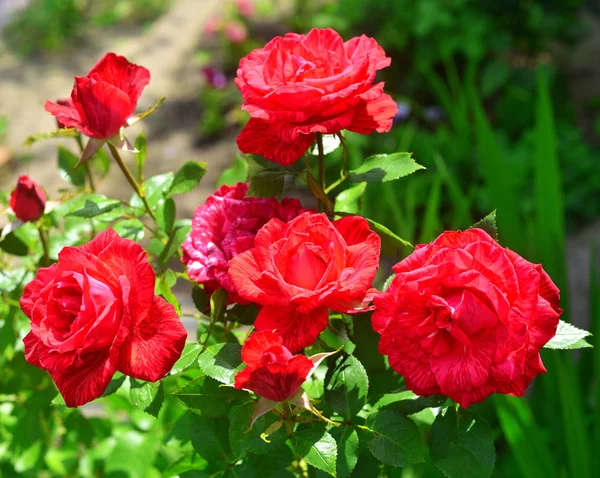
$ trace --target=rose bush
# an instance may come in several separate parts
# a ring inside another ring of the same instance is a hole
[[[521,395],[543,368],[540,349],[586,347],[586,333],[560,320],[559,290],[543,269],[497,243],[494,213],[467,231],[447,231],[432,243],[415,247],[382,224],[360,215],[364,191],[423,169],[406,153],[371,156],[358,165],[347,153],[342,129],[363,133],[389,129],[396,107],[374,76],[390,62],[375,40],[362,36],[344,43],[332,29],[280,36],[242,60],[237,79],[252,119],[238,140],[241,150],[264,154],[267,159],[240,155],[219,180],[220,187],[196,210],[193,219],[178,216],[176,197],[194,191],[206,173],[205,164],[190,160],[174,170],[146,178],[147,139],[142,132],[131,146],[122,135],[150,73],[114,54],[107,54],[86,77],[77,77],[71,104],[46,106],[66,128],[29,138],[28,142],[55,136],[75,139],[76,153],[61,144],[58,158],[63,178],[72,183],[47,205],[45,194],[33,181],[22,177],[1,214],[8,219],[0,229],[0,435],[0,474],[10,476],[187,476],[188,472],[205,476],[316,476],[314,468],[333,476],[400,476],[392,467],[405,467],[411,476],[436,476],[436,465],[448,478],[492,477],[495,455],[493,440],[507,421],[529,416],[500,409],[493,433],[472,405],[493,393]],[[100,193],[103,179],[113,163],[117,165],[134,192],[130,199],[112,199]],[[343,154],[328,156],[328,168],[340,168],[336,180],[328,184],[323,136],[338,133]],[[69,410],[99,398],[101,409]],[[288,197],[289,190],[303,183],[302,201]],[[391,258],[405,257],[386,281]],[[569,379],[559,359],[553,362],[565,385]],[[120,151],[136,154],[134,172]],[[92,138],[84,147],[81,134]],[[484,414],[494,420],[493,408]]]
[[[255,50],[240,61],[236,82],[244,100],[243,109],[250,113],[251,119],[237,139],[238,146],[242,152],[262,155],[267,159],[283,165],[290,165],[299,159],[314,142],[316,133],[334,134],[346,129],[358,133],[386,132],[391,128],[393,118],[397,112],[396,102],[383,91],[383,83],[373,84],[377,71],[390,65],[391,60],[374,39],[364,36],[356,37],[344,42],[338,33],[331,29],[313,29],[306,35],[290,33],[273,39],[264,48]]]

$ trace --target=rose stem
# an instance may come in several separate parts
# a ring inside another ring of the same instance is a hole
[[[136,193],[140,198],[144,204],[147,211],[151,217],[156,223],[156,218],[154,213],[145,196],[144,192],[142,191],[140,186],[123,160],[119,152],[116,147],[111,144],[107,142],[109,148],[113,157],[119,166],[121,170],[132,187]]]
[[[95,185],[91,169],[88,163],[88,160],[86,160],[82,162],[87,176],[92,193],[95,193],[96,191]],[[85,149],[80,134],[78,134],[75,138],[79,146],[81,153],[83,153],[84,149]]]
[[[319,186],[323,191],[326,189],[325,184],[325,178],[324,157],[323,138],[322,133],[317,133],[316,137],[318,149],[318,180]],[[324,206],[319,200],[318,205],[319,212]]]
[[[41,226],[38,226],[38,231],[40,239],[42,244],[43,250],[42,265],[47,268],[50,264],[49,257],[49,248],[46,236]]]
[[[87,159],[83,163],[84,168],[89,181],[90,188],[93,194],[96,192],[92,172]],[[79,132],[75,138],[78,145],[82,154],[85,149],[81,138],[81,134]],[[96,235],[96,232],[93,220],[94,219],[90,218],[91,234],[91,239],[94,239]]]

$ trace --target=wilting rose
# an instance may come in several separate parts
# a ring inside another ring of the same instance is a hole
[[[236,84],[241,91],[244,102],[243,107],[252,117],[236,141],[244,153],[259,154],[270,160],[283,165],[292,164],[304,154],[314,141],[315,133],[334,134],[345,129],[364,134],[389,131],[397,109],[396,104],[389,95],[383,93],[384,82],[373,84],[377,71],[390,65],[391,60],[374,39],[363,36],[344,42],[338,33],[331,29],[313,29],[306,35],[291,33],[273,39],[263,48],[252,51],[247,57],[241,59],[237,74]]]
[[[191,279],[204,286],[210,294],[220,288],[226,289],[231,301],[241,301],[228,275],[230,259],[254,246],[254,238],[259,229],[274,217],[287,222],[305,211],[296,199],[285,198],[280,202],[273,198],[262,198],[246,197],[248,183],[238,183],[234,186],[223,185],[200,206],[195,211],[190,234],[182,245],[183,253],[182,262],[187,265],[188,274]]]
[[[559,304],[559,291],[541,266],[530,263],[514,252],[503,248],[481,229],[471,229],[464,232],[445,232],[430,244],[418,246],[412,254],[394,267],[396,275],[388,290],[375,298],[376,311],[372,318],[373,327],[380,335],[379,352],[388,356],[391,367],[404,377],[407,387],[421,396],[444,393],[465,408],[495,392],[521,396],[535,375],[546,372],[538,352],[555,334],[561,311]]]
[[[276,402],[283,401],[293,396],[299,389],[313,368],[313,362],[304,355],[293,355],[283,344],[282,338],[270,331],[254,332],[245,342],[242,348],[242,361],[247,365],[245,369],[237,373],[235,377],[235,388],[240,389],[250,390],[267,399]]]
[[[233,258],[230,262],[229,275],[238,294],[245,299],[263,306],[254,325],[258,331],[273,330],[282,337],[284,345],[291,351],[295,352],[313,343],[328,324],[328,309],[343,313],[354,313],[367,310],[372,296],[371,284],[377,271],[380,251],[380,237],[370,229],[366,220],[358,216],[350,216],[331,222],[325,214],[305,213],[287,223],[272,218],[256,235],[254,248]]]
[[[155,274],[143,249],[132,241],[121,238],[111,228],[85,245],[78,247],[65,247],[59,254],[57,263],[48,268],[39,269],[35,279],[25,287],[20,306],[31,321],[31,330],[24,338],[26,361],[50,372],[67,405],[72,407],[81,405],[101,396],[116,371],[141,380],[157,381],[167,373],[181,354],[187,335],[172,305],[154,294]]]
[[[87,76],[75,77],[75,82],[71,95],[72,105],[63,105],[47,101],[44,108],[57,118],[58,122],[68,128],[76,128],[88,137],[99,139],[106,139],[115,136],[126,123],[127,119],[133,115],[139,98],[143,90],[150,81],[150,72],[145,68],[131,63],[125,58],[109,52],[91,69]]]
[[[10,206],[18,219],[24,222],[37,221],[44,213],[46,201],[46,195],[39,185],[33,180],[27,176],[19,176],[16,187],[12,192],[10,198]]]

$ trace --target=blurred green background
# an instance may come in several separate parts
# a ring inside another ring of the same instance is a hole
[[[391,133],[366,136],[347,134],[351,162],[356,166],[369,154],[408,151],[428,170],[364,193],[361,211],[413,243],[429,242],[445,229],[465,229],[496,208],[501,242],[534,262],[541,262],[562,291],[564,318],[600,335],[600,283],[595,250],[600,234],[600,6],[594,1],[572,0],[394,0],[284,1],[268,0],[220,2],[209,0],[0,0],[0,188],[9,188],[21,171],[55,171],[55,158],[42,149],[25,150],[20,146],[26,134],[52,129],[52,120],[42,110],[43,94],[67,95],[74,74],[84,74],[105,50],[135,52],[132,59],[150,68],[154,77],[148,97],[169,95],[163,114],[154,115],[148,134],[155,160],[176,162],[178,158],[207,161],[214,174],[205,184],[204,197],[214,190],[215,177],[233,161],[235,135],[246,118],[239,110],[241,99],[232,81],[239,58],[277,34],[330,26],[347,39],[363,33],[375,37],[392,59],[392,66],[381,73],[387,89],[400,106]],[[176,415],[161,414],[162,425],[135,408],[119,393],[101,400],[109,420],[94,416],[95,409],[58,412],[47,406],[55,391],[42,371],[25,366],[19,339],[26,325],[22,318],[0,321],[0,424],[0,476],[164,476],[177,439]],[[593,336],[596,347],[572,355],[547,353],[543,358],[550,373],[538,378],[523,401],[501,395],[476,406],[494,429],[498,459],[494,477],[595,478],[600,474],[600,342]],[[425,466],[407,470],[381,469],[381,476],[436,477],[440,472]],[[338,178],[341,151],[328,155],[329,183]],[[16,318],[16,297],[7,291],[0,307]],[[203,197],[186,204],[188,215]]]

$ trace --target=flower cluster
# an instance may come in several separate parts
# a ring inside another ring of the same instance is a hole
[[[379,267],[382,228],[357,215],[319,213],[303,207],[297,199],[248,197],[248,182],[222,186],[195,210],[191,230],[180,248],[188,277],[210,295],[221,289],[226,290],[229,304],[253,304],[260,309],[240,355],[246,367],[235,376],[235,388],[253,391],[269,402],[264,410],[286,400],[314,411],[300,387],[327,353],[307,357],[299,352],[313,345],[329,323],[330,310],[342,315],[372,312],[372,328],[380,335],[379,352],[388,356],[390,367],[403,376],[407,387],[420,395],[444,394],[466,407],[496,392],[521,396],[536,374],[546,372],[538,352],[555,335],[560,314],[559,291],[542,268],[503,248],[482,229],[444,233],[430,244],[421,246],[394,267],[395,278],[383,293],[372,287]],[[116,371],[137,379],[156,382],[166,375],[180,356],[187,336],[174,306],[155,293],[156,275],[142,247],[109,229],[80,247],[64,247],[55,264],[39,269],[34,280],[26,286],[20,303],[32,326],[24,339],[26,361],[49,372],[69,407],[81,405],[101,395]],[[362,35],[345,42],[334,30],[314,29],[306,35],[292,34],[276,38],[241,60],[236,81],[251,119],[238,138],[239,149],[287,166],[302,156],[320,134],[339,134],[343,129],[360,133],[389,131],[398,108],[375,79],[376,72],[390,65],[390,60],[375,40]],[[125,128],[150,77],[149,71],[109,52],[86,76],[76,78],[70,100],[45,105],[61,127],[76,128],[101,146]],[[44,214],[46,195],[30,178],[21,177],[9,203],[13,212],[22,222],[37,221]],[[111,143],[111,151],[150,215],[159,225],[146,197]],[[155,232],[159,243],[170,243],[176,238]],[[327,190],[322,183],[316,197],[321,201]]]

